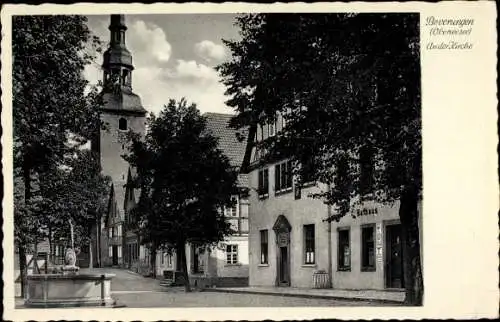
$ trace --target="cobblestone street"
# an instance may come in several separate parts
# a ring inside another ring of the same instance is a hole
[[[380,306],[380,303],[374,303],[366,301],[346,301],[323,299],[304,298],[269,295],[218,293],[194,291],[190,293],[185,293],[183,287],[163,287],[159,285],[159,280],[144,277],[126,270],[108,268],[110,269],[94,269],[93,272],[98,273],[111,273],[116,275],[112,281],[112,297],[117,300],[117,304],[123,306],[136,308],[155,307],[279,307],[320,306],[324,307],[333,306]]]

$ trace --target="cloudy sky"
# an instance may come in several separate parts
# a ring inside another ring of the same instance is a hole
[[[225,88],[213,67],[230,58],[229,50],[223,46],[221,39],[239,39],[238,29],[233,25],[235,14],[177,14],[163,15],[129,15],[125,17],[128,28],[126,35],[126,43],[133,56],[134,69],[132,82],[134,92],[141,96],[144,107],[149,111],[157,113],[170,98],[179,99],[184,97],[190,102],[196,103],[201,112],[233,113],[233,110],[225,105],[227,98],[224,94]],[[109,38],[109,16],[88,16],[89,28],[107,44]],[[99,55],[97,61],[86,69],[86,76],[91,83],[95,83],[103,77],[100,68],[103,58]]]

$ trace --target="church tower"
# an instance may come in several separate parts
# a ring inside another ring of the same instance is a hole
[[[105,125],[105,129],[100,129],[98,137],[93,144],[93,148],[99,155],[103,174],[111,177],[112,183],[107,218],[103,218],[103,225],[106,230],[108,243],[100,243],[102,248],[110,248],[103,251],[108,260],[104,260],[104,264],[123,265],[122,252],[125,232],[123,225],[125,218],[126,191],[125,187],[130,171],[128,162],[123,159],[122,155],[128,153],[126,135],[129,130],[145,135],[146,112],[142,105],[140,97],[132,91],[132,73],[134,69],[132,62],[132,55],[126,47],[126,27],[124,15],[111,15],[109,28],[110,32],[110,39],[109,46],[103,55],[103,88],[102,95],[104,103],[100,110],[100,119]]]
[[[125,38],[127,28],[124,15],[111,15],[110,32],[110,43],[108,49],[104,52],[102,65],[103,73],[103,95],[104,105],[100,110],[101,120],[106,125],[106,129],[100,131],[99,150],[101,165],[104,174],[111,176],[115,190],[122,189],[127,177],[129,164],[120,156],[127,152],[126,145],[126,133],[130,130],[139,133],[144,133],[147,112],[142,105],[140,97],[132,92],[132,73],[134,69],[132,62],[132,55],[126,47]],[[123,208],[122,204],[118,204],[118,208]]]

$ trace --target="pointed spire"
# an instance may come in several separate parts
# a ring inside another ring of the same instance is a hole
[[[111,47],[115,47],[117,46],[125,48],[125,32],[127,29],[127,27],[125,23],[125,16],[123,15],[111,15],[111,19],[109,27],[110,33],[110,43]]]

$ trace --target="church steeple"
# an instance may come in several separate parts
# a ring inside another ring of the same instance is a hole
[[[142,106],[140,98],[132,91],[132,73],[134,69],[132,62],[132,56],[130,52],[126,47],[125,37],[127,28],[124,15],[111,15],[109,28],[110,32],[110,39],[109,46],[103,55],[103,62],[102,66],[103,72],[103,92],[105,100],[108,103],[101,109],[108,110],[145,114],[146,110]]]
[[[132,91],[131,74],[134,68],[132,62],[132,56],[126,47],[125,38],[125,33],[127,29],[124,15],[111,15],[111,21],[109,26],[110,34],[110,43],[109,47],[104,54],[103,60],[104,80],[103,79],[104,86],[106,91],[121,89],[127,91]]]

